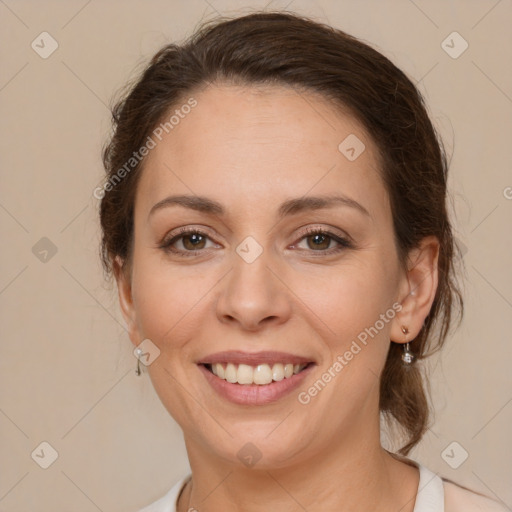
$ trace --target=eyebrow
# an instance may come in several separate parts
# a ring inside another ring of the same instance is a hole
[[[277,213],[279,218],[282,218],[305,211],[322,209],[333,207],[338,205],[350,207],[355,209],[366,216],[371,217],[367,209],[355,200],[346,196],[340,195],[329,195],[327,196],[308,196],[286,200],[280,205]],[[155,204],[151,209],[148,215],[149,219],[156,211],[173,206],[180,206],[201,212],[220,216],[225,215],[226,212],[223,206],[218,202],[203,196],[181,195],[173,195],[165,198]]]

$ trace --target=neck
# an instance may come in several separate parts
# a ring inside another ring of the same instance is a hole
[[[310,511],[336,510],[340,512],[365,512],[369,510],[413,512],[420,474],[417,469],[391,455],[381,447],[380,442],[370,445],[367,440],[372,437],[359,436],[359,443],[355,444],[352,438],[339,441],[300,464],[268,470],[257,468],[257,464],[252,468],[221,462],[215,455],[206,453],[189,440],[185,439],[192,471],[192,479],[180,498],[178,512],[185,512],[189,510],[234,512],[241,510],[248,512],[265,512],[271,509],[290,512],[302,509]]]

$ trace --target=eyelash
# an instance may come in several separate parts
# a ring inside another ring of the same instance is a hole
[[[208,234],[200,229],[196,228],[180,228],[178,233],[169,238],[164,239],[159,246],[164,252],[186,257],[196,256],[200,253],[206,250],[202,249],[190,251],[185,251],[173,249],[172,245],[181,238],[189,234],[197,234],[203,237],[210,238]],[[338,243],[339,245],[333,249],[321,250],[317,251],[311,250],[311,252],[320,252],[319,256],[326,256],[339,253],[345,249],[349,249],[354,247],[352,242],[348,239],[337,235],[323,228],[308,228],[301,236],[298,242],[312,235],[324,235]]]

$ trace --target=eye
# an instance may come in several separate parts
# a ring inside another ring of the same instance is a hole
[[[202,252],[207,252],[208,247],[206,245],[210,238],[207,233],[197,228],[186,227],[178,230],[178,233],[174,232],[163,240],[159,247],[167,253],[171,253],[180,256],[196,256]],[[340,252],[347,248],[352,248],[353,244],[349,239],[337,234],[323,228],[309,228],[303,234],[298,243],[293,245],[292,248],[296,247],[307,251],[321,253],[317,256],[328,255]],[[299,243],[306,241],[307,248],[300,248]],[[333,242],[338,245],[331,248]],[[217,245],[212,243],[214,247]]]
[[[305,241],[307,246],[305,250],[312,250],[310,251],[330,254],[339,252],[347,248],[354,247],[350,240],[342,236],[336,234],[323,228],[309,228],[302,237],[299,242]],[[330,247],[333,241],[338,245],[333,248]]]
[[[193,256],[205,249],[206,242],[209,238],[208,234],[203,231],[196,228],[181,228],[178,232],[171,235],[163,240],[159,247],[166,252],[187,256]],[[183,248],[177,248],[173,246],[181,244]]]

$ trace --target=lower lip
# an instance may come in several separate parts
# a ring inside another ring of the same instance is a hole
[[[273,381],[266,385],[253,384],[249,385],[234,383],[230,383],[225,380],[218,377],[208,370],[203,364],[199,364],[198,366],[205,376],[207,380],[215,390],[223,397],[234,403],[241,405],[265,405],[276,401],[288,394],[298,387],[311,371],[315,365],[311,364],[299,373],[283,379],[280,381]]]

